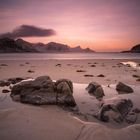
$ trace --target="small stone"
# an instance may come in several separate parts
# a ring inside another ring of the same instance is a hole
[[[10,91],[11,90],[4,89],[3,88],[2,93],[9,93]]]
[[[75,72],[87,72],[84,70],[78,70]]]
[[[29,73],[34,73],[36,71],[30,70],[26,71]]]
[[[91,67],[95,67],[97,66],[93,64],[91,65],[89,66]]]
[[[140,77],[139,75],[132,75],[133,77],[138,78]]]
[[[6,64],[0,64],[0,66],[9,66]]]
[[[98,74],[100,75],[97,75],[97,77],[106,77],[102,74]]]
[[[55,66],[61,67],[61,64],[56,64]]]
[[[95,77],[93,75],[87,74],[83,76],[87,77]]]

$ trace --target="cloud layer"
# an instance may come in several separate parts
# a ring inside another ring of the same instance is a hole
[[[42,37],[56,35],[56,32],[52,29],[45,29],[38,27],[30,25],[22,25],[18,27],[11,32],[7,32],[7,33],[0,34],[0,37],[7,37],[11,38],[26,37]]]

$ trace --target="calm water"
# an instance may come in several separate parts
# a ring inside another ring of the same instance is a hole
[[[42,53],[44,54],[40,53],[8,53],[6,54],[0,54],[0,60],[38,60],[55,59],[140,59],[140,54],[136,53]]]

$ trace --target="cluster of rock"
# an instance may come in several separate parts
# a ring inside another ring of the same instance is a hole
[[[62,79],[58,80],[54,83],[49,76],[41,76],[34,79],[23,78],[19,77],[15,78],[10,78],[6,80],[0,81],[0,86],[8,86],[12,84],[13,86],[11,90],[11,96],[13,100],[18,101],[25,103],[37,105],[60,105],[68,107],[75,107],[76,105],[75,98],[74,100],[73,93],[73,84],[70,80],[66,79]],[[135,123],[137,119],[137,113],[140,113],[140,109],[133,109],[133,102],[129,99],[120,99],[114,100],[110,103],[106,102],[103,101],[103,97],[105,96],[104,91],[101,85],[95,82],[90,82],[86,89],[90,95],[94,96],[97,100],[101,103],[97,114],[92,115],[101,121],[106,122],[110,122],[108,121],[113,120],[118,123],[124,122],[124,121],[128,123]],[[116,89],[119,95],[120,94],[125,94],[132,93],[133,89],[129,86],[121,82],[120,82],[116,85]],[[8,91],[4,90],[5,94]],[[29,80],[24,80],[27,79]]]
[[[124,122],[131,123],[135,123],[135,122],[137,118],[137,113],[133,111],[132,110],[133,106],[133,102],[129,99],[118,99],[114,101],[112,102],[114,103],[106,103],[102,102],[104,95],[105,96],[103,89],[101,85],[95,82],[91,82],[86,89],[90,95],[94,96],[97,99],[102,103],[97,114],[92,115],[103,122],[109,122],[111,119],[115,121],[116,122],[120,123],[126,121]],[[116,85],[116,89],[118,92],[118,94],[125,94],[132,93],[133,91],[133,89],[129,86],[121,82],[120,82]]]
[[[23,103],[27,103],[37,105],[46,105],[50,104],[59,105],[69,106],[73,107],[76,106],[76,103],[73,97],[73,85],[71,81],[67,79],[62,79],[58,80],[55,82],[53,82],[49,76],[43,76],[39,77],[35,78],[37,79],[27,81],[23,81],[13,86],[12,90],[11,91],[11,96],[13,100],[17,100]]]
[[[0,80],[0,86],[2,87],[6,86],[10,86],[11,84],[15,84],[21,82],[22,80],[29,79],[27,78],[18,77],[14,78],[10,78],[5,80]]]

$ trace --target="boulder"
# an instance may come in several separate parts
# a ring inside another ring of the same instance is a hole
[[[56,100],[55,85],[52,81],[49,76],[40,76],[42,77],[38,77],[34,80],[24,81],[19,83],[14,86],[13,87],[11,91],[11,96],[14,100],[14,96],[16,96],[16,100],[18,95],[19,97],[21,102],[26,103],[41,105],[46,104],[56,104]]]
[[[121,82],[119,82],[116,86],[116,90],[117,90],[119,94],[132,93],[133,91],[133,89],[129,86]]]
[[[72,95],[73,93],[73,85],[71,81],[67,79],[59,79],[61,80],[57,80],[55,84],[56,85],[57,97],[57,103],[60,104],[64,104],[70,106],[76,106],[75,100],[74,99]]]
[[[133,104],[131,100],[127,99],[120,99],[115,101],[113,102],[115,103],[108,104],[104,104],[100,109],[97,116],[96,117],[100,120],[104,122],[109,122],[110,119],[114,120],[116,122],[120,123],[124,121],[124,119],[125,121],[130,112],[133,106]]]
[[[94,96],[98,99],[104,98],[102,97],[105,96],[103,89],[101,85],[95,82],[90,82],[92,83],[89,83],[88,87],[86,89],[90,95]]]
[[[27,81],[23,81],[13,86],[12,90],[11,91],[11,96],[13,99],[14,100],[19,100],[20,102],[32,104],[38,105],[59,104],[66,106],[75,106],[76,104],[74,99],[72,95],[73,91],[73,86],[71,81],[65,79],[59,80],[55,83],[53,82],[49,76],[40,76],[33,80],[34,79]]]

